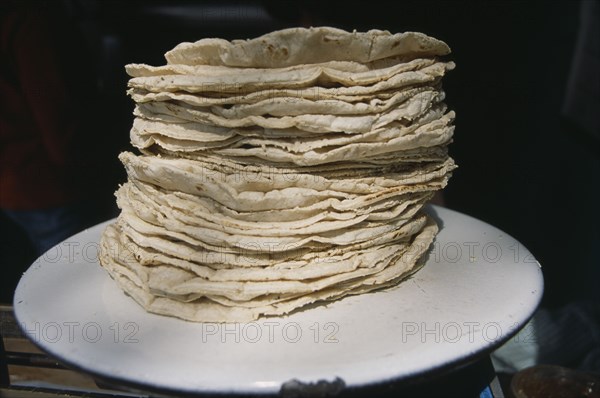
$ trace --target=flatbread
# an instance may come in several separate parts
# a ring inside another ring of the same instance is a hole
[[[446,184],[456,166],[447,151],[454,135],[454,112],[447,109],[441,81],[454,64],[440,58],[451,51],[444,42],[416,32],[393,34],[386,31],[348,32],[330,27],[285,29],[250,40],[203,39],[195,43],[181,43],[166,54],[167,65],[127,64],[128,93],[136,104],[130,140],[139,153],[123,152],[119,157],[127,173],[127,180],[115,193],[120,214],[101,236],[99,262],[120,287],[147,311],[197,322],[246,322],[265,316],[283,316],[311,304],[394,286],[422,266],[438,229],[433,219],[422,212],[423,206]]]
[[[392,34],[386,31],[372,30],[365,32],[347,32],[339,29],[327,27],[317,27],[315,28],[291,28],[273,32],[251,40],[235,40],[230,42],[222,39],[205,39],[192,43],[181,43],[165,54],[168,64],[199,65],[221,65],[233,67],[254,67],[271,68],[336,61],[350,61],[366,63],[385,58],[402,56],[408,58],[426,57],[447,55],[451,49],[443,42],[421,33],[411,32]]]
[[[416,237],[406,255],[397,257],[394,262],[380,272],[370,276],[344,284],[343,288],[337,287],[318,291],[289,300],[252,308],[237,306],[227,306],[205,297],[197,299],[191,302],[183,302],[174,298],[153,295],[150,290],[136,274],[117,262],[109,256],[110,248],[104,238],[101,243],[101,260],[104,267],[126,292],[148,311],[160,314],[179,317],[186,320],[200,322],[246,322],[254,320],[263,315],[283,315],[312,302],[336,299],[351,294],[360,294],[396,283],[404,278],[421,265],[423,260],[422,256],[431,243],[437,231],[437,226],[430,220],[426,227]],[[107,235],[112,231],[110,226]]]
[[[187,75],[176,74],[156,76],[135,77],[129,80],[128,87],[142,89],[152,92],[170,92],[183,91],[191,93],[216,92],[237,95],[244,91],[258,91],[270,89],[297,89],[316,86],[334,88],[342,94],[353,95],[360,94],[360,87],[365,92],[373,92],[419,84],[430,83],[443,76],[446,71],[455,68],[453,63],[438,62],[416,70],[411,70],[413,66],[407,67],[402,64],[380,70],[372,70],[356,73],[340,71],[321,67],[310,67],[294,70],[282,70],[269,73],[253,69],[246,72],[228,75]]]

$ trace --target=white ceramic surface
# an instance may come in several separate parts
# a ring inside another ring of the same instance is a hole
[[[246,324],[200,324],[149,314],[121,292],[96,260],[99,237],[106,223],[79,233],[52,249],[34,263],[21,279],[14,298],[16,317],[29,338],[45,351],[66,363],[101,377],[159,390],[193,392],[232,392],[267,393],[279,391],[282,384],[293,379],[306,383],[341,378],[347,386],[358,386],[393,379],[411,378],[488,352],[510,338],[530,317],[541,299],[543,282],[539,264],[519,242],[496,228],[463,214],[439,207],[429,209],[443,224],[425,266],[408,280],[394,288],[310,308],[285,317],[270,318]]]

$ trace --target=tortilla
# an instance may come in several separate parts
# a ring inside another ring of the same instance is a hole
[[[443,42],[418,32],[406,32],[393,35],[386,31],[372,30],[365,32],[347,32],[340,29],[324,27],[314,28],[291,28],[273,32],[251,40],[235,40],[230,42],[222,39],[205,39],[192,43],[181,43],[164,55],[169,64],[198,65],[220,65],[232,67],[261,67],[268,68],[336,61],[350,61],[366,63],[391,57],[427,57],[447,55],[451,49]]]
[[[354,294],[361,294],[396,283],[404,278],[421,265],[419,262],[432,241],[437,231],[437,226],[430,220],[426,227],[416,237],[412,244],[412,249],[404,252],[408,254],[398,256],[385,268],[379,272],[344,284],[340,286],[317,291],[284,301],[275,302],[257,307],[230,306],[222,304],[208,297],[197,298],[191,301],[181,301],[174,297],[168,297],[152,294],[150,288],[146,286],[142,277],[119,263],[109,256],[110,248],[105,239],[101,242],[101,260],[105,268],[114,279],[118,281],[122,288],[149,312],[178,317],[186,320],[200,322],[248,322],[254,320],[263,315],[282,315],[317,301],[331,300]],[[114,232],[114,227],[110,226],[107,230],[106,237]]]
[[[442,79],[455,64],[440,58],[451,51],[444,42],[416,32],[392,34],[386,31],[346,32],[332,27],[286,29],[249,40],[204,39],[194,43],[181,43],[165,55],[168,64],[159,66],[127,64],[129,94],[136,104],[130,140],[139,153],[123,152],[119,157],[127,173],[127,180],[115,193],[120,214],[102,235],[98,260],[120,288],[148,312],[196,322],[247,322],[263,317],[289,314],[315,304],[395,286],[423,265],[438,228],[422,208],[437,192],[445,187],[456,165],[447,152],[454,135],[454,112],[446,108]]]

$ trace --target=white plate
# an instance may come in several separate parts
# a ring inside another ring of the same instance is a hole
[[[429,211],[443,224],[426,265],[410,279],[391,289],[348,298],[325,305],[315,306],[285,317],[270,318],[245,324],[198,324],[146,313],[130,298],[124,295],[97,262],[96,255],[100,235],[106,223],[81,232],[52,249],[34,263],[23,276],[15,293],[14,306],[17,319],[30,339],[45,351],[66,363],[100,377],[153,390],[187,392],[209,392],[270,393],[279,391],[283,383],[295,379],[303,383],[340,378],[349,388],[394,379],[409,379],[486,354],[512,336],[531,316],[541,299],[543,282],[540,266],[527,249],[502,231],[466,215],[439,207],[430,207]]]

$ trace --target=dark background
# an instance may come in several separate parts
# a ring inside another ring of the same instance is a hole
[[[560,114],[574,51],[580,16],[580,1],[521,2],[517,1],[272,2],[108,1],[78,1],[29,3],[59,10],[75,25],[89,52],[75,51],[73,57],[86,57],[94,85],[88,88],[97,96],[96,122],[102,124],[101,143],[87,149],[104,159],[109,182],[104,191],[110,209],[105,217],[116,215],[112,194],[125,175],[116,159],[118,152],[128,147],[128,131],[132,122],[133,103],[125,94],[127,78],[123,66],[128,63],[165,64],[163,54],[181,41],[194,41],[204,37],[249,38],[283,27],[328,25],[351,30],[386,29],[392,32],[420,31],[448,42],[453,51],[450,57],[458,66],[444,80],[448,106],[457,112],[455,139],[450,151],[459,166],[445,192],[446,205],[495,225],[523,243],[543,265],[546,284],[544,303],[552,308],[577,299],[597,297],[598,258],[596,245],[599,241],[597,200],[598,194],[599,143]],[[10,301],[14,282],[33,259],[21,235],[3,218],[2,233],[3,301]],[[91,181],[75,181],[74,184],[87,184]]]

